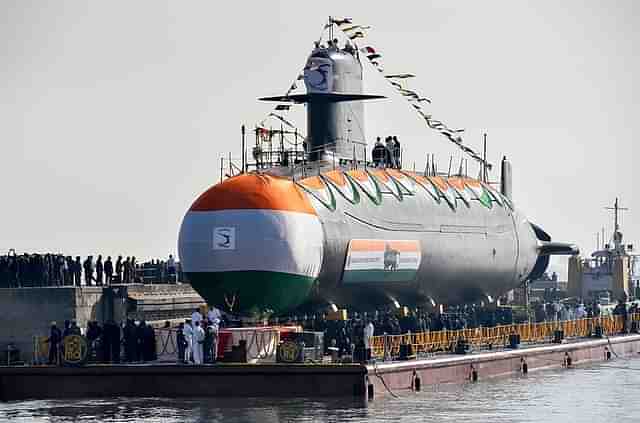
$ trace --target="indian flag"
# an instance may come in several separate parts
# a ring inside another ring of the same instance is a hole
[[[415,240],[380,240],[352,239],[349,244],[343,277],[343,283],[373,283],[396,282],[410,282],[414,281],[421,262],[421,249],[420,242]]]

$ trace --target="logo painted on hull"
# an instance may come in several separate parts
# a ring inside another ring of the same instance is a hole
[[[236,250],[236,227],[215,227],[213,233],[213,250]]]
[[[415,240],[376,240],[354,239],[350,241],[347,256],[343,277],[343,283],[410,282],[415,279],[421,260],[421,249],[420,242]]]

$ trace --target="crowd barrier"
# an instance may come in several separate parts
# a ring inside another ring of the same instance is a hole
[[[424,354],[445,351],[453,351],[458,342],[462,340],[475,349],[487,349],[509,345],[511,335],[518,335],[520,343],[544,343],[553,341],[556,336],[556,331],[562,331],[564,338],[578,338],[590,336],[596,332],[596,327],[600,327],[604,336],[623,332],[623,316],[602,316],[600,317],[561,321],[548,321],[537,323],[526,323],[456,330],[446,330],[398,335],[384,335],[371,337],[370,343],[373,357],[378,359],[393,358],[400,356],[401,345],[411,345],[413,354]],[[640,313],[628,315],[628,322],[640,322]]]

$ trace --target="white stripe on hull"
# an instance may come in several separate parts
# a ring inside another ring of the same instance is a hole
[[[319,273],[322,262],[323,250],[323,233],[321,223],[317,216],[298,212],[256,209],[249,210],[189,211],[183,219],[179,239],[179,255],[185,272],[267,271],[280,272],[315,278]]]

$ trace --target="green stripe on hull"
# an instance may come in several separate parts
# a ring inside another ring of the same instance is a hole
[[[309,296],[314,280],[310,277],[277,272],[259,271],[233,271],[225,272],[187,273],[188,279],[195,290],[210,304],[213,304],[228,312],[232,303],[232,312],[245,312],[262,311],[269,309],[277,313],[291,309],[303,303]]]
[[[343,281],[345,283],[373,283],[371,284],[390,282],[412,282],[415,280],[417,271],[410,269],[397,270],[393,271],[377,270],[350,270],[344,272]]]

